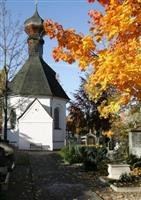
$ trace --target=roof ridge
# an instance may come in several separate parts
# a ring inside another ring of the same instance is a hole
[[[43,63],[42,67],[43,65],[43,70],[45,70],[44,65],[44,64],[47,65],[47,66],[50,71],[50,75],[54,77],[55,79],[54,83],[52,82],[51,84],[50,77],[51,76],[46,76],[47,79],[49,83],[49,85],[57,84],[60,88],[60,93],[62,93],[64,97],[64,99],[68,99],[69,101],[69,98],[64,90],[59,82],[56,78],[56,73],[45,61],[41,58],[40,58],[42,65]],[[52,94],[54,94],[54,88],[55,87],[50,87]],[[55,82],[56,80],[56,84]],[[52,95],[54,96],[56,95]],[[59,97],[58,95],[57,97]],[[46,72],[45,73],[46,75]]]
[[[26,112],[33,104],[37,99],[36,97],[32,102],[29,103],[23,112],[18,118],[18,121]]]
[[[42,66],[41,69],[43,73],[44,79],[49,88],[51,94],[53,95],[49,84],[48,84],[46,75]],[[41,59],[44,60],[40,57],[38,57],[41,65],[42,65],[41,60]]]

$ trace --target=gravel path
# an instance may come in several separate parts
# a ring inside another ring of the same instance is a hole
[[[93,174],[86,172],[80,171],[80,168],[72,166],[64,166],[59,155],[57,152],[16,152],[16,168],[11,174],[10,182],[8,191],[4,195],[0,195],[0,200],[100,200],[100,198],[96,195],[94,186],[97,185],[97,178],[95,181]]]
[[[4,192],[3,195],[0,191],[0,200],[100,200],[100,196],[104,200],[141,200],[141,193],[117,193],[107,186],[99,181],[97,173],[87,172],[82,171],[79,167],[75,166],[67,166],[63,165],[61,158],[57,152],[16,152],[16,169],[11,173],[9,187],[8,191]]]
[[[64,166],[61,161],[60,157],[57,153],[51,152],[52,153],[40,152],[31,152],[33,153],[29,153],[31,169],[32,169],[32,176],[34,185],[34,189],[35,193],[34,194],[35,199],[44,200],[99,200],[95,193],[91,190],[92,184],[91,180],[87,179],[83,177],[81,171],[76,168],[68,166]]]

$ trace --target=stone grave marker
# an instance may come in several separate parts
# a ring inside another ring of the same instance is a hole
[[[129,134],[129,153],[138,156],[136,157],[141,157],[141,129],[139,130],[132,130]]]
[[[86,136],[86,145],[95,145],[95,137],[92,133],[88,133]]]

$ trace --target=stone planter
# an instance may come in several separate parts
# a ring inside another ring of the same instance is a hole
[[[108,178],[114,179],[118,180],[123,173],[125,173],[129,174],[130,172],[130,165],[126,164],[108,164],[108,174],[109,172]]]

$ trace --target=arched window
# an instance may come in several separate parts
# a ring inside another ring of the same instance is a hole
[[[54,110],[54,128],[56,129],[60,129],[60,111],[59,107],[56,107]]]

